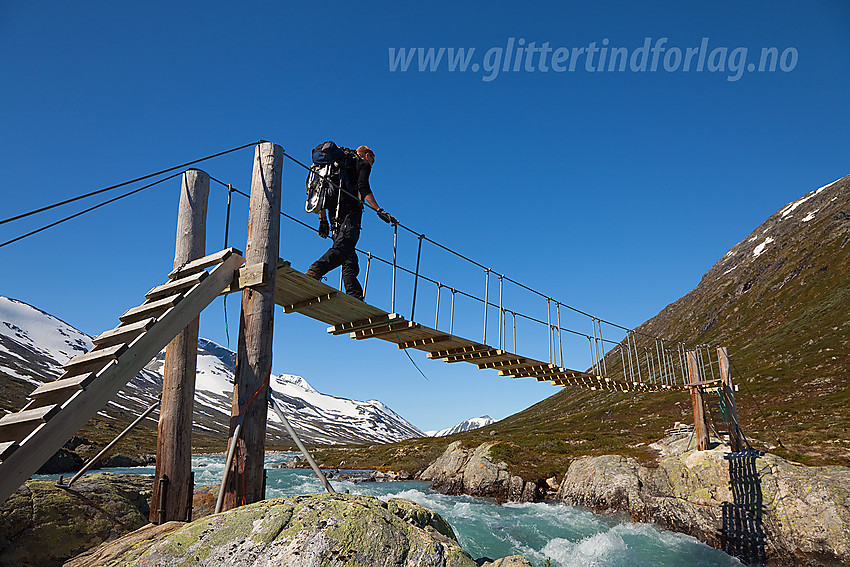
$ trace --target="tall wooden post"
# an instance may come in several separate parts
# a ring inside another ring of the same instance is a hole
[[[721,388],[722,398],[727,412],[730,449],[733,452],[741,452],[744,448],[744,439],[737,412],[730,370],[730,364],[726,347],[718,347],[717,352],[720,365],[721,382],[722,390]]]
[[[264,499],[264,460],[268,386],[266,381],[271,373],[275,277],[279,250],[281,186],[283,151],[281,146],[263,141],[255,150],[245,259],[248,266],[260,263],[264,265],[263,284],[243,290],[231,424],[231,437],[238,421],[242,420],[236,455],[229,470],[223,509],[229,509]]]
[[[156,523],[187,520],[191,506],[193,490],[191,468],[191,451],[194,395],[195,387],[199,322],[198,317],[167,345],[166,349],[160,417],[158,426],[156,472],[151,502],[150,521]],[[205,255],[205,230],[210,177],[201,170],[191,169],[184,173],[179,202],[174,268]]]
[[[701,389],[699,385],[700,379],[700,374],[695,351],[687,351],[687,362],[691,386],[690,386],[693,409],[695,428],[695,435],[697,442],[697,449],[701,451],[708,449],[710,444],[707,420],[705,413]]]

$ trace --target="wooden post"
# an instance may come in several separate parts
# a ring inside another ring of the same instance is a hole
[[[731,452],[741,452],[744,448],[744,439],[737,412],[732,381],[730,371],[730,364],[726,347],[718,347],[717,352],[720,365],[721,382],[722,386],[721,392],[728,418],[728,425],[730,448]]]
[[[230,468],[223,505],[224,510],[261,500],[265,497],[263,479],[268,387],[266,381],[271,372],[275,282],[276,268],[279,251],[281,184],[283,149],[275,144],[263,142],[255,150],[245,259],[247,265],[262,263],[264,267],[263,284],[243,290],[231,424],[231,437],[241,415],[242,423],[235,457]]]
[[[700,374],[695,351],[687,351],[687,361],[691,387],[690,386],[693,409],[695,428],[695,435],[697,442],[697,450],[705,450],[709,448],[709,437],[707,420],[704,408],[701,387],[697,385],[700,381]]]
[[[162,503],[161,508],[151,505],[150,520],[153,524],[175,520],[186,521],[186,509],[191,507],[193,491],[191,465],[191,452],[193,413],[199,327],[199,318],[196,318],[166,346],[162,397],[158,430],[155,480],[151,502]],[[210,177],[201,170],[191,169],[184,172],[179,204],[174,268],[205,255],[205,229]],[[166,486],[168,492],[161,494]]]

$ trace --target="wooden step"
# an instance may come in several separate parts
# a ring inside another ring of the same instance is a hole
[[[0,443],[0,463],[4,460],[16,450],[19,446],[17,442],[13,441],[9,441]]]
[[[157,319],[154,318],[149,318],[131,323],[120,325],[112,330],[106,331],[93,339],[93,343],[99,347],[104,347],[122,343],[130,344],[134,339],[151,328]]]
[[[177,294],[154,301],[147,302],[139,306],[130,309],[118,318],[123,323],[130,323],[151,317],[157,317],[161,315],[166,311],[177,304],[182,298],[182,294]]]
[[[155,287],[145,294],[146,299],[150,302],[179,292],[183,292],[204,280],[208,274],[205,270],[185,276],[179,279],[172,280],[159,286]]]
[[[169,279],[175,280],[200,271],[223,262],[234,254],[241,256],[241,252],[234,248],[229,248],[193,261],[172,271],[168,276]]]
[[[50,382],[43,384],[34,390],[28,397],[37,401],[37,406],[44,406],[54,404],[60,404],[65,401],[78,391],[86,389],[87,386],[93,382],[97,374],[93,371],[79,374],[72,375]]]
[[[37,427],[46,422],[52,417],[58,413],[60,409],[60,405],[50,405],[38,408],[5,415],[0,420],[0,438],[6,442],[10,441],[19,442],[25,438]]]
[[[101,368],[107,363],[118,358],[127,348],[126,344],[123,343],[102,348],[96,348],[84,354],[76,356],[66,363],[63,367],[66,372],[83,373],[83,369],[92,370],[100,367]]]

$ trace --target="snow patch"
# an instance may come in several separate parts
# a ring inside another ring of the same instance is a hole
[[[774,239],[768,236],[762,243],[755,247],[753,251],[753,257],[758,257],[764,250],[766,246],[774,241]]]
[[[802,220],[802,222],[807,222],[813,219],[815,214],[820,210],[818,209],[808,213]]]

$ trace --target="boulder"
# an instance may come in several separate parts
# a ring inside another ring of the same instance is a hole
[[[798,566],[850,561],[850,469],[843,467],[803,467],[774,455],[757,452],[728,453],[721,444],[710,451],[697,451],[688,447],[684,439],[669,438],[654,445],[660,454],[657,467],[645,467],[633,459],[614,455],[580,458],[572,463],[558,491],[559,498],[566,504],[586,506],[598,512],[625,512],[635,521],[653,522],[667,529],[691,535],[748,563],[793,563]]]
[[[117,453],[105,458],[101,462],[101,467],[115,468],[138,467],[146,466],[148,464],[147,459],[143,457],[130,455],[125,453]]]
[[[84,463],[83,459],[74,452],[64,448],[60,448],[50,459],[39,468],[36,474],[55,474],[72,472],[80,470]]]
[[[67,563],[65,567],[129,567],[194,565],[206,567],[231,567],[235,565],[297,565],[301,567],[339,567],[354,565],[413,567],[476,567],[476,562],[459,546],[449,525],[436,513],[406,500],[392,499],[386,502],[367,496],[325,493],[262,501],[181,525],[150,527],[103,546]]]
[[[505,462],[495,462],[489,453],[496,443],[486,442],[471,450],[466,450],[458,440],[448,446],[442,455],[420,474],[420,480],[432,481],[432,488],[442,493],[451,495],[464,494],[497,498],[498,502],[511,501],[525,502],[537,500],[539,492],[535,483],[523,481],[521,477],[509,475]]]
[[[151,478],[137,475],[120,475],[101,473],[83,477],[68,489],[58,489],[52,481],[30,480],[0,506],[0,565],[12,565],[20,567],[56,567],[74,555],[143,526],[148,522]]]
[[[507,557],[501,558],[494,561],[487,561],[481,564],[481,567],[532,567],[531,563],[521,555],[513,555]]]

